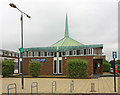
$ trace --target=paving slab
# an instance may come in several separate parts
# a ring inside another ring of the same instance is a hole
[[[54,93],[67,93],[71,93],[70,90],[70,84],[71,80],[74,80],[74,91],[73,89],[72,93],[116,93],[114,91],[113,79],[115,78],[111,77],[101,77],[97,79],[75,79],[59,78],[24,78],[24,89],[20,88],[22,87],[21,84],[21,78],[2,78],[2,93],[7,93],[7,88],[8,84],[12,83],[16,83],[17,87],[17,93],[31,93],[31,83],[34,82],[38,82],[38,93],[52,93],[52,81],[56,81],[56,92],[54,90]],[[95,85],[95,91],[97,92],[90,92],[91,90],[91,83],[94,83]],[[33,92],[34,93],[36,93],[36,89],[34,87]],[[10,93],[14,93],[14,90],[10,90]],[[118,86],[118,76],[116,79],[116,80]]]

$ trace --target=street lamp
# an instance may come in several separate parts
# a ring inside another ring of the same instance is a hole
[[[25,14],[28,18],[32,18],[30,16],[22,11],[18,8],[17,8],[15,4],[11,3],[9,5],[14,8],[15,8],[21,12],[21,19],[20,17],[21,23],[21,47],[23,50],[23,14]],[[24,89],[24,81],[23,77],[24,79],[23,72],[23,52],[19,52],[21,53],[22,61],[22,67],[21,65],[22,69],[22,89]]]

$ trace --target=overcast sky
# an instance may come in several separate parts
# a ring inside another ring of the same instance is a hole
[[[19,49],[21,45],[20,42],[21,35],[20,24],[20,12],[16,9],[9,6],[9,3],[14,3],[17,7],[31,16],[31,18],[30,19],[25,16],[24,17],[24,47],[45,47],[49,46],[53,44],[64,37],[65,27],[65,19],[66,13],[68,14],[68,18],[69,32],[70,37],[86,45],[95,44],[103,44],[103,52],[106,56],[107,60],[111,60],[112,58],[112,51],[114,50],[118,50],[118,0],[13,0],[2,0],[2,3],[0,3],[0,9],[1,13],[0,18],[1,30],[2,32],[0,36],[2,43],[1,48],[5,49],[10,50],[18,51],[18,47]]]

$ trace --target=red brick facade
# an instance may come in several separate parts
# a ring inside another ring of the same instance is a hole
[[[67,64],[66,60],[67,62],[67,60],[76,58],[77,59],[82,59],[87,61],[88,63],[88,73],[89,75],[93,74],[93,64],[97,64],[97,66],[99,62],[100,63],[100,67],[97,67],[97,74],[101,74],[103,72],[102,69],[102,58],[101,60],[99,59],[97,60],[96,58],[94,61],[93,56],[72,56],[70,57],[62,57],[62,74],[65,75],[66,74]],[[28,69],[30,59],[46,59],[46,62],[42,62],[41,69],[41,70],[40,74],[43,75],[53,75],[53,57],[34,57],[32,58],[24,58],[23,61],[23,73],[24,75],[28,75],[29,73],[29,67]]]

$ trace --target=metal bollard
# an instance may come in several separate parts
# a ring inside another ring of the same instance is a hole
[[[36,92],[38,95],[38,83],[37,82],[33,82],[32,84],[31,82],[31,95],[34,94],[32,92],[34,91],[32,90],[35,86],[36,88]],[[37,85],[32,85],[35,84]]]
[[[71,80],[70,85],[70,90],[71,94],[74,89],[74,82],[75,81]]]
[[[55,93],[56,91],[56,81],[53,81],[52,84],[52,94],[53,92],[53,87],[55,87]]]
[[[96,92],[95,89],[95,84],[93,83],[91,83],[91,92]]]
[[[15,89],[15,95],[17,95],[17,88],[15,83],[11,83],[13,84],[9,84],[7,87],[8,91],[8,95],[9,95],[9,90],[14,89]],[[9,88],[10,85],[14,85],[14,87]]]

